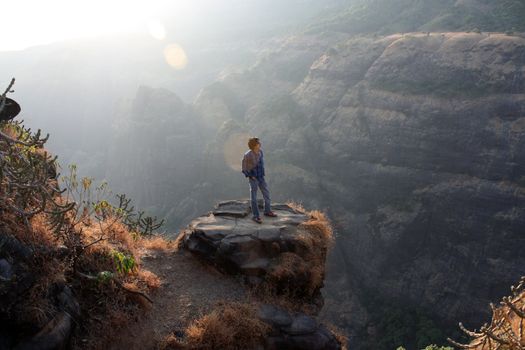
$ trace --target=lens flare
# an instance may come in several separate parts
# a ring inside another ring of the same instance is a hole
[[[164,50],[164,56],[167,63],[174,68],[179,70],[185,68],[188,62],[187,56],[183,48],[176,44],[171,44],[166,46]]]
[[[160,21],[156,20],[152,20],[148,22],[148,27],[150,35],[154,38],[158,40],[164,40],[166,36],[166,30],[164,26]]]
[[[248,147],[247,142],[251,135],[244,133],[232,133],[225,142],[223,147],[223,151],[224,157],[226,162],[230,168],[236,171],[241,171],[241,161],[244,154]]]

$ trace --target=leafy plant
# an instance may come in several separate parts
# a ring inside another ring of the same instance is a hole
[[[123,223],[127,225],[130,230],[137,232],[142,235],[151,235],[156,230],[160,228],[164,223],[164,218],[159,223],[157,217],[145,216],[143,211],[139,211],[136,213],[133,211],[134,207],[130,205],[131,200],[127,198],[125,194],[118,194],[116,195],[119,200],[119,204],[117,210],[122,216]]]
[[[130,199],[124,194],[117,194],[118,204],[116,205],[111,204],[108,199],[113,193],[109,190],[107,182],[103,181],[93,189],[93,178],[89,177],[78,178],[76,164],[69,164],[69,175],[61,178],[66,188],[66,201],[73,201],[77,204],[72,208],[71,220],[69,222],[69,229],[72,229],[79,224],[90,225],[93,218],[96,219],[99,225],[101,236],[97,242],[108,238],[108,233],[115,223],[119,221],[125,224],[130,231],[136,232],[142,235],[150,235],[164,224],[164,218],[159,223],[156,217],[146,216],[143,211],[135,212]],[[55,227],[59,228],[63,227],[63,222],[59,222],[60,218],[56,218]],[[105,225],[101,225],[104,221]]]
[[[102,271],[97,274],[97,281],[100,283],[107,283],[110,281],[114,278],[114,274],[112,272],[108,271]]]
[[[10,214],[17,220],[21,219],[27,230],[32,231],[32,224],[28,221],[38,213],[43,213],[49,227],[59,241],[66,246],[64,273],[67,277],[74,276],[105,283],[111,280],[124,290],[142,296],[151,302],[150,298],[142,292],[129,289],[110,271],[102,271],[95,275],[86,274],[78,270],[80,259],[87,248],[104,240],[108,239],[113,225],[120,220],[128,225],[132,224],[145,234],[150,234],[161,226],[163,222],[158,223],[155,218],[144,216],[144,212],[139,212],[137,221],[132,220],[136,214],[125,205],[114,206],[109,202],[110,192],[105,181],[95,187],[93,183],[94,179],[90,177],[78,178],[76,164],[68,165],[69,175],[60,177],[57,169],[61,169],[56,157],[51,157],[44,147],[49,135],[42,139],[40,129],[35,133],[18,121],[0,121],[0,211]],[[117,272],[121,274],[127,274],[134,271],[137,267],[134,257],[120,252],[116,252],[107,259],[113,258]],[[83,241],[90,235],[83,235],[81,231],[87,227],[92,226],[94,222],[99,225],[100,236],[89,242]],[[6,105],[6,96],[10,91],[16,79],[12,79],[8,87],[0,97],[0,113]],[[66,185],[61,191],[59,184]],[[117,230],[113,230],[115,239]]]
[[[115,250],[112,253],[114,260],[117,272],[121,273],[122,274],[128,274],[132,272],[136,269],[136,265],[134,257]]]
[[[61,221],[65,220],[66,214],[73,208],[74,204],[64,204],[59,202],[60,195],[64,191],[60,191],[55,182],[57,176],[56,171],[56,156],[52,158],[43,147],[49,136],[42,138],[40,129],[34,134],[30,128],[25,128],[21,121],[0,121],[0,208],[12,213],[21,218],[27,230],[32,230],[28,220],[42,212],[52,215]],[[0,113],[5,106],[6,96],[8,92],[13,92],[12,87],[15,81],[13,77],[8,87],[0,97]]]

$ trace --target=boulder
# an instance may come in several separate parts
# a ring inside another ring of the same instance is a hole
[[[20,113],[21,109],[20,105],[14,100],[6,97],[5,100],[5,105],[0,110],[0,120],[3,121],[7,121],[12,119],[18,115]]]
[[[303,313],[292,313],[276,306],[268,304],[263,304],[259,310],[258,315],[261,320],[271,326],[272,330],[266,340],[264,348],[268,350],[279,349],[327,350],[337,349],[341,349],[341,345],[333,333],[328,330],[324,325],[318,323],[316,319]]]
[[[29,320],[20,317],[23,312],[19,309],[21,296],[25,298],[28,292],[40,278],[37,272],[33,269],[35,256],[37,253],[50,259],[54,256],[53,252],[43,247],[36,246],[30,248],[11,234],[4,232],[0,232],[0,300],[3,300],[0,304],[0,349],[34,350],[55,349],[63,349],[67,348],[72,331],[80,315],[80,306],[72,291],[65,283],[59,282],[50,285],[47,294],[49,305],[53,308],[53,312],[48,315],[48,319],[41,322],[37,320]]]
[[[318,295],[323,283],[325,257],[328,243],[321,230],[313,229],[308,225],[318,220],[306,212],[284,203],[272,204],[272,210],[278,217],[263,217],[263,223],[259,224],[251,220],[249,200],[230,200],[218,203],[210,212],[193,220],[183,232],[180,241],[186,249],[219,268],[223,272],[242,275],[249,284],[257,285],[265,281],[276,291],[311,297]],[[258,204],[263,210],[263,203],[261,199]]]

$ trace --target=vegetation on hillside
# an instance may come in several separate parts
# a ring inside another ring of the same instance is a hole
[[[147,293],[159,287],[160,281],[152,272],[141,269],[139,250],[146,247],[167,248],[171,243],[152,233],[164,223],[134,209],[129,199],[124,194],[116,195],[117,203],[111,204],[113,199],[105,181],[95,188],[92,177],[77,178],[75,165],[69,165],[69,174],[60,178],[60,163],[44,147],[49,135],[42,139],[40,130],[33,132],[20,121],[9,120],[0,122],[0,208],[2,227],[0,235],[0,257],[17,273],[10,279],[1,278],[0,292],[4,301],[0,310],[0,322],[16,332],[15,344],[26,339],[44,327],[50,328],[59,312],[54,301],[56,292],[66,287],[70,288],[80,307],[80,315],[74,319],[76,326],[73,334],[72,347],[99,348],[111,340],[112,335],[135,314],[140,306],[152,302]],[[0,113],[5,98],[14,84],[14,79],[0,98]]]
[[[518,0],[503,0],[499,1],[481,0],[459,4],[456,0],[445,0],[441,1],[427,0],[359,0],[354,2],[344,10],[333,15],[321,18],[309,27],[308,32],[316,32],[329,30],[353,33],[370,33],[387,34],[401,32],[424,31],[496,31],[500,32],[525,31],[525,2]]]

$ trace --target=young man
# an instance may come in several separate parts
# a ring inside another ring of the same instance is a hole
[[[259,187],[263,195],[264,201],[264,215],[267,216],[274,217],[278,215],[274,213],[271,210],[270,196],[268,188],[264,178],[265,174],[264,168],[263,153],[259,139],[255,137],[248,139],[248,147],[251,149],[244,153],[242,161],[242,172],[249,180],[251,197],[252,220],[262,224],[257,203],[257,187]]]

